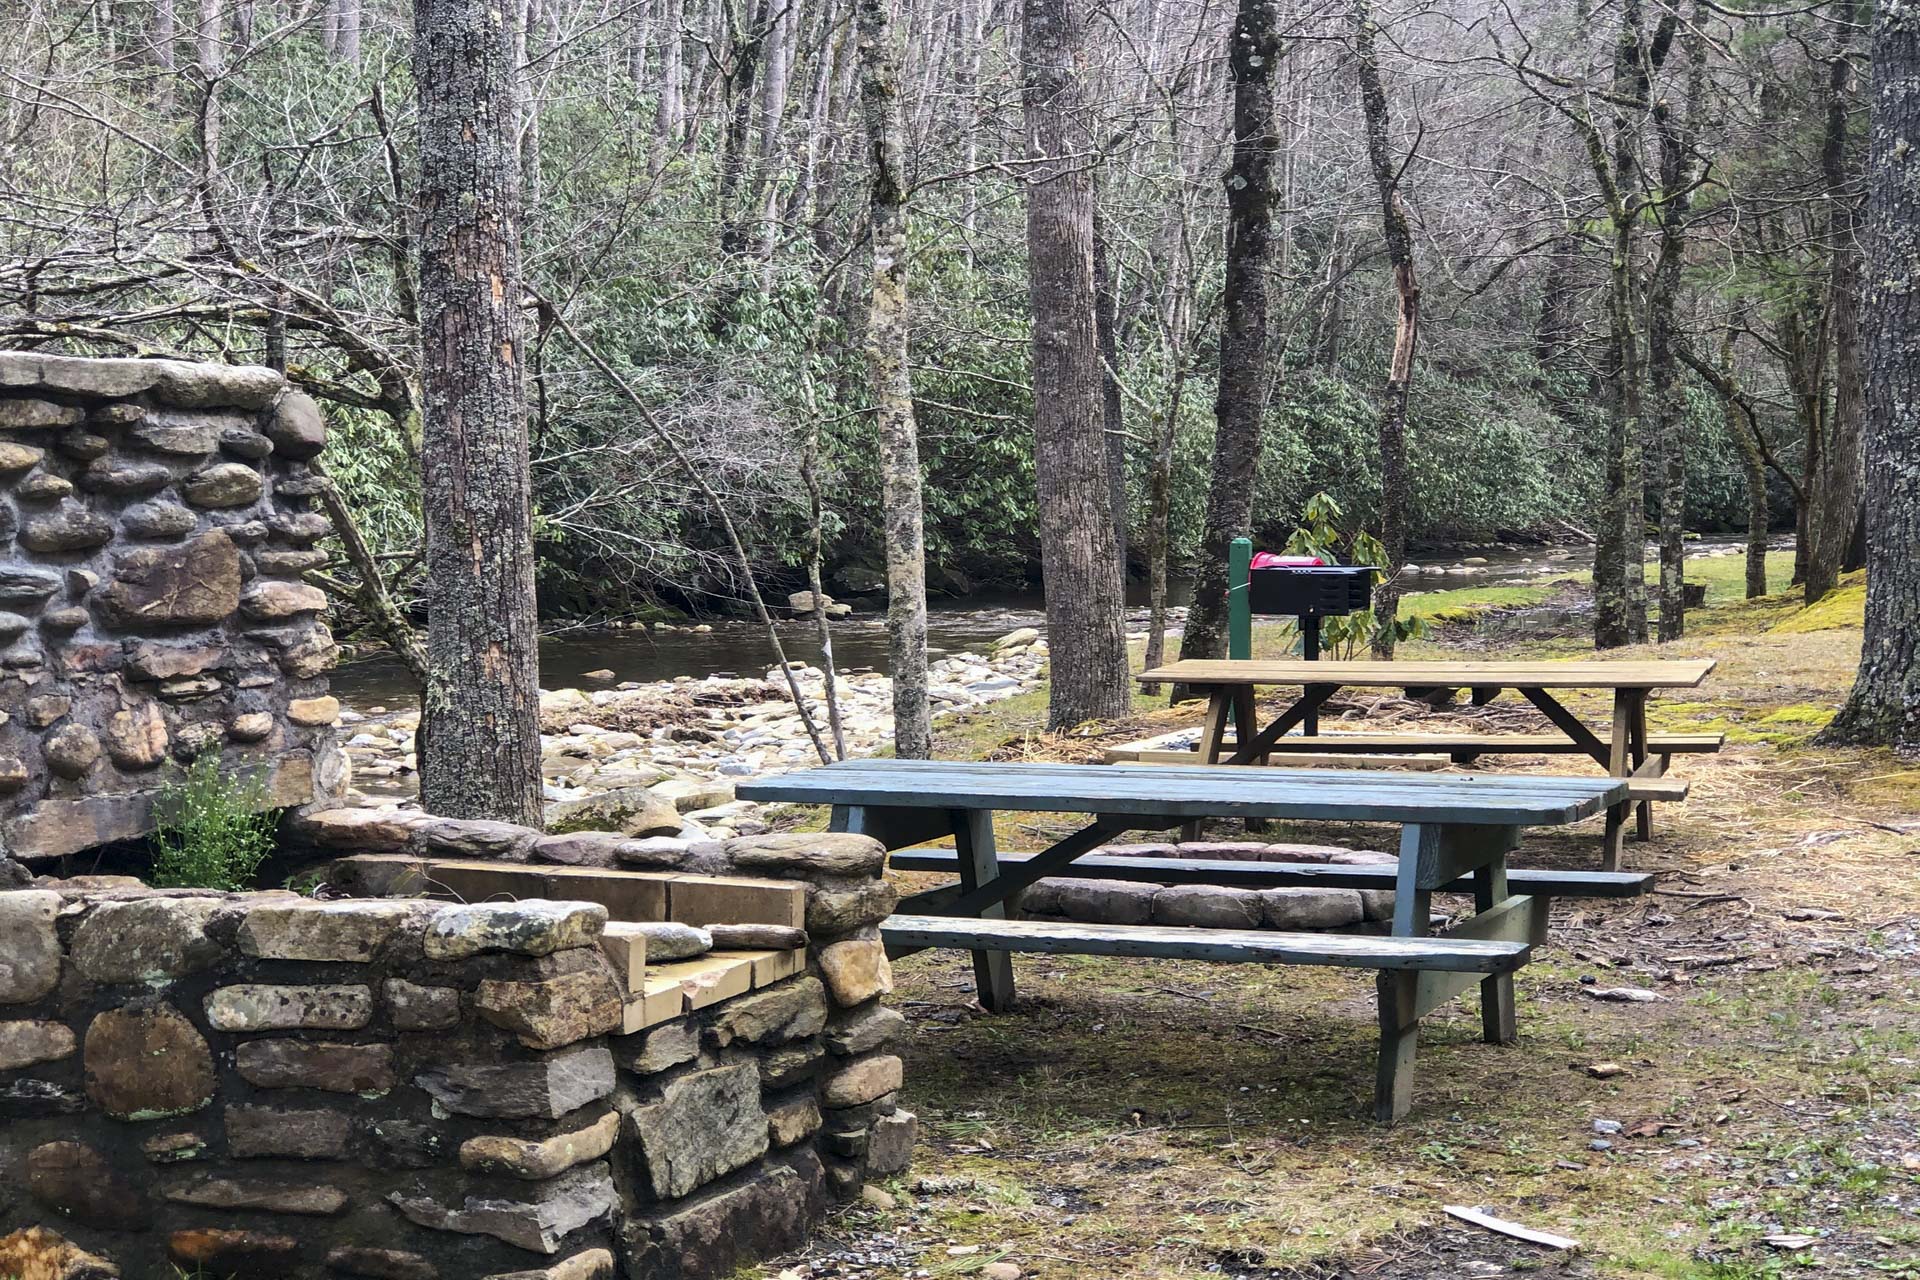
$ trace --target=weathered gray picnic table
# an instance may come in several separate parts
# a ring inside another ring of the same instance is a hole
[[[989,1010],[1006,1009],[1014,995],[1010,951],[1091,954],[1370,968],[1377,971],[1380,1042],[1375,1111],[1382,1123],[1398,1120],[1410,1107],[1419,1018],[1479,984],[1485,1040],[1504,1043],[1516,1037],[1512,978],[1543,933],[1552,896],[1624,896],[1644,891],[1649,877],[1624,873],[1508,871],[1507,858],[1525,827],[1575,823],[1621,801],[1624,779],[1481,774],[1439,775],[1238,768],[860,760],[740,784],[737,795],[754,801],[831,805],[833,830],[869,834],[894,851],[953,837],[957,848],[894,855],[896,869],[957,871],[959,882],[912,896],[881,928],[891,954],[948,946],[972,951],[980,1003]],[[1043,922],[1007,918],[1021,891],[1044,877],[1063,875],[1268,886],[1392,887],[1397,893],[1389,936]],[[1278,863],[1205,864],[1180,859],[1082,858],[1123,831],[1164,829],[1193,819],[1225,817],[1359,821],[1400,825],[1397,868]],[[999,811],[1091,814],[1092,822],[1037,854],[1002,860],[996,851],[992,816]],[[1435,891],[1472,893],[1476,912],[1438,937],[1430,935],[1431,896]]]

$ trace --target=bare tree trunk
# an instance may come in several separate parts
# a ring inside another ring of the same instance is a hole
[[[1683,638],[1685,626],[1685,519],[1687,402],[1680,362],[1675,318],[1687,237],[1699,120],[1704,109],[1706,52],[1702,29],[1707,15],[1696,6],[1694,20],[1684,38],[1688,58],[1687,101],[1678,119],[1671,102],[1664,99],[1653,106],[1652,115],[1660,152],[1659,249],[1647,292],[1648,368],[1653,404],[1653,436],[1658,446],[1661,510],[1658,640],[1664,644]]]
[[[1870,133],[1863,309],[1868,545],[1867,603],[1861,660],[1850,697],[1821,737],[1825,741],[1897,746],[1905,750],[1920,749],[1920,556],[1920,435],[1920,280],[1915,280],[1915,264],[1920,262],[1920,180],[1910,155],[1911,139],[1920,135],[1920,32],[1905,7],[1884,4],[1875,8],[1872,55],[1875,85]]]
[[[1385,577],[1374,590],[1372,652],[1375,659],[1390,660],[1395,652],[1397,610],[1401,588],[1399,574],[1405,558],[1411,492],[1405,465],[1405,434],[1418,338],[1420,289],[1416,278],[1411,231],[1399,185],[1402,168],[1392,155],[1389,136],[1390,114],[1381,79],[1368,0],[1354,0],[1354,20],[1356,64],[1369,156],[1381,204],[1384,235],[1396,289],[1396,325],[1387,381],[1378,423],[1381,481],[1380,541],[1386,553]]]
[[[1273,76],[1280,49],[1274,0],[1240,0],[1230,44],[1229,63],[1233,82],[1232,159],[1226,179],[1227,233],[1219,382],[1215,402],[1216,433],[1198,576],[1180,651],[1181,659],[1224,657],[1227,608],[1227,556],[1230,540],[1250,533],[1253,481],[1260,453],[1262,419],[1269,384],[1267,274],[1272,258],[1273,166],[1277,143],[1273,113]]]
[[[649,154],[649,175],[657,178],[678,148],[683,109],[682,100],[684,0],[662,0],[660,24],[661,55],[653,138]]]
[[[1118,377],[1119,354],[1117,337],[1116,303],[1107,244],[1095,198],[1094,259],[1096,337],[1101,361],[1103,425],[1112,521],[1115,529],[1116,558],[1120,566],[1124,591],[1129,529],[1126,477],[1126,443],[1123,402]]]
[[[979,90],[986,25],[986,11],[992,0],[962,0],[960,19],[963,25],[964,43],[959,56],[954,90],[962,117],[962,136],[961,167],[964,174],[961,219],[961,230],[969,268],[974,265],[979,203],[979,180],[973,172],[979,165],[979,143],[981,111]]]
[[[1843,2],[1835,16],[1835,48],[1831,56],[1822,155],[1826,239],[1831,253],[1826,314],[1833,360],[1833,404],[1817,459],[1807,476],[1805,600],[1811,604],[1835,588],[1858,523],[1862,480],[1861,425],[1863,402],[1859,308],[1860,266],[1850,185],[1848,121],[1857,93],[1854,83],[1852,26],[1857,5]]]
[[[416,0],[413,56],[420,118],[419,243],[423,410],[423,492],[429,588],[428,687],[422,710],[426,751],[420,763],[422,803],[433,813],[541,825],[542,789],[538,701],[538,659],[519,260],[520,183],[512,21],[500,7],[481,0]]]
[[[754,171],[752,204],[757,208],[759,253],[763,260],[771,259],[778,236],[778,185],[776,179],[780,165],[782,135],[797,40],[798,24],[795,8],[789,5],[774,9],[766,36],[765,72],[763,78],[758,153]]]
[[[909,363],[908,228],[902,152],[903,125],[898,90],[898,52],[892,29],[891,0],[857,0],[861,70],[861,100],[870,158],[869,224],[873,258],[871,295],[864,346],[880,446],[888,594],[888,629],[896,756],[912,759],[931,759],[932,736],[927,667],[927,622],[921,474]]]
[[[1051,663],[1048,729],[1067,729],[1088,720],[1123,716],[1131,707],[1120,574],[1113,531],[1095,314],[1093,162],[1077,68],[1084,37],[1071,0],[1022,0],[1024,77],[1022,96],[1031,163],[1026,173],[1029,289],[1033,328],[1034,461]]]
[[[1730,323],[1722,342],[1719,362],[1725,385],[1721,389],[1726,428],[1741,450],[1747,501],[1745,564],[1745,599],[1755,599],[1767,595],[1767,566],[1768,535],[1771,516],[1765,455],[1759,435],[1760,426],[1739,396],[1733,345],[1736,330]]]

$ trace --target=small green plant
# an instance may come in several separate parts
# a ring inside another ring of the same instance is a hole
[[[180,782],[163,786],[156,802],[157,828],[152,837],[154,852],[152,879],[157,886],[206,888],[233,891],[249,888],[258,869],[272,848],[275,817],[266,807],[264,784],[257,775],[246,780],[222,774],[217,753],[207,753],[194,760]]]
[[[1302,525],[1289,536],[1284,548],[1287,554],[1316,556],[1328,564],[1354,563],[1377,566],[1371,581],[1377,586],[1387,575],[1378,567],[1388,565],[1387,551],[1375,536],[1360,528],[1349,535],[1340,527],[1345,513],[1333,498],[1321,491],[1307,501]],[[1322,620],[1321,641],[1327,656],[1340,660],[1351,660],[1372,645],[1376,632],[1391,628],[1396,642],[1425,637],[1429,632],[1423,619],[1409,618],[1379,621],[1372,610],[1327,618]]]

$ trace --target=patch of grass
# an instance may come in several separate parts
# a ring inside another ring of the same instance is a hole
[[[1863,627],[1866,598],[1865,575],[1861,572],[1844,576],[1840,586],[1812,605],[1804,605],[1768,629],[1776,633],[1794,633]]]

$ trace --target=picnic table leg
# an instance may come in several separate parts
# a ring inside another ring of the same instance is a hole
[[[1380,971],[1376,983],[1380,1038],[1376,1085],[1375,1118],[1379,1124],[1391,1125],[1405,1117],[1411,1107],[1418,1036],[1418,1018],[1415,1005],[1419,974],[1412,971]]]
[[[1631,756],[1634,691],[1618,688],[1614,695],[1608,771],[1614,778],[1627,778],[1632,774]],[[1617,871],[1624,848],[1626,822],[1632,805],[1623,801],[1608,808],[1602,865],[1604,871]]]
[[[1411,1105],[1418,1036],[1417,1000],[1420,974],[1416,971],[1381,971],[1376,978],[1377,1008],[1380,1033],[1376,1085],[1375,1120],[1382,1124],[1393,1124],[1405,1116]],[[1424,936],[1430,931],[1431,891],[1418,887],[1423,856],[1432,856],[1441,844],[1442,827],[1409,823],[1403,827],[1394,903],[1393,935],[1400,937]]]
[[[952,813],[962,890],[969,892],[999,877],[1000,872],[990,810],[965,810]],[[1010,955],[1005,952],[975,950],[971,953],[979,1002],[989,1012],[1001,1012],[1011,1007],[1014,997],[1014,982]],[[980,909],[980,918],[1006,919],[1007,904],[995,903]]]
[[[1646,761],[1648,754],[1648,737],[1646,721],[1646,692],[1635,690],[1633,700],[1633,708],[1630,725],[1631,739],[1630,753],[1632,766],[1631,773],[1637,774]],[[1648,801],[1642,801],[1637,805],[1636,822],[1636,833],[1638,841],[1645,842],[1651,839],[1652,804]]]
[[[1481,981],[1483,1038],[1487,1043],[1509,1043],[1517,1038],[1517,1026],[1513,974],[1495,974]],[[1508,898],[1507,870],[1503,857],[1501,861],[1478,868],[1474,874],[1476,912],[1487,912]]]

